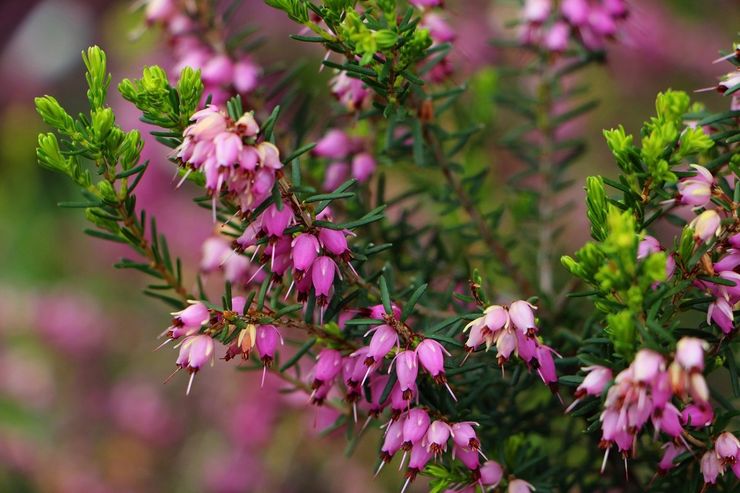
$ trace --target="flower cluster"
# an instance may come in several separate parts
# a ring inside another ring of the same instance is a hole
[[[501,367],[515,354],[527,364],[530,369],[536,370],[543,382],[550,387],[553,392],[557,392],[557,376],[553,356],[554,350],[541,342],[537,335],[539,331],[535,323],[534,306],[526,301],[518,300],[508,306],[494,305],[487,307],[484,311],[484,315],[468,323],[464,330],[470,332],[464,348],[469,354],[485,343],[487,352],[494,344],[496,347],[498,362]]]
[[[376,161],[372,154],[365,149],[366,145],[362,139],[352,137],[342,130],[336,128],[328,130],[324,136],[318,141],[313,151],[315,155],[331,161],[325,172],[323,187],[327,190],[334,190],[351,176],[359,182],[366,182],[374,173],[376,166]]]
[[[603,411],[600,417],[602,433],[601,447],[606,450],[602,470],[606,463],[610,448],[615,445],[625,458],[634,455],[637,437],[649,420],[655,429],[670,437],[672,444],[666,446],[666,455],[658,468],[664,471],[683,447],[690,447],[683,436],[685,425],[697,428],[709,425],[714,417],[709,398],[709,391],[703,374],[704,366],[704,340],[687,337],[679,341],[673,362],[668,366],[663,356],[649,349],[640,350],[629,367],[619,373],[607,392]],[[611,371],[601,367],[586,368],[590,373],[578,388],[576,394],[577,400],[586,395],[600,396],[611,378]],[[687,405],[680,411],[672,402],[674,396]]]
[[[183,142],[176,150],[177,157],[189,168],[182,180],[193,170],[202,171],[205,177],[205,186],[214,197],[214,216],[216,197],[224,190],[236,198],[243,213],[252,210],[269,196],[276,179],[276,172],[282,168],[278,149],[274,144],[260,139],[260,129],[252,113],[248,112],[235,121],[215,105],[211,105],[192,116],[193,124],[185,129]]]
[[[694,207],[698,214],[689,224],[692,229],[697,242],[709,243],[715,240],[725,246],[721,250],[721,256],[713,262],[706,262],[705,267],[710,273],[724,280],[727,284],[719,284],[711,281],[699,280],[695,282],[696,286],[712,295],[716,299],[710,305],[707,315],[707,323],[715,322],[725,334],[731,333],[735,328],[733,308],[740,300],[740,275],[736,272],[740,262],[740,233],[729,235],[723,234],[722,219],[729,213],[722,207],[711,208],[713,197],[731,202],[718,185],[717,180],[707,168],[695,164],[691,167],[696,171],[695,175],[681,179],[677,186],[680,203]]]
[[[551,52],[560,53],[566,50],[573,39],[578,40],[586,49],[594,51],[603,49],[606,41],[617,36],[619,22],[627,17],[628,11],[624,0],[564,0],[559,3],[559,9],[554,9],[552,0],[526,0],[522,13],[523,21],[521,36],[522,41],[527,44],[537,45]]]
[[[211,96],[211,101],[215,104],[222,104],[235,94],[245,95],[251,93],[257,86],[262,69],[247,55],[236,56],[226,52],[220,43],[211,44],[205,41],[214,37],[211,31],[217,28],[199,20],[197,13],[190,10],[199,8],[193,3],[180,0],[147,0],[145,10],[147,23],[161,25],[166,31],[175,56],[175,68],[179,73],[185,66],[201,70],[202,79],[205,86],[205,94]]]
[[[706,484],[715,484],[719,475],[723,475],[727,467],[730,467],[737,478],[740,479],[740,442],[736,436],[729,432],[724,432],[715,439],[714,448],[707,450],[702,457],[700,463],[701,471]]]

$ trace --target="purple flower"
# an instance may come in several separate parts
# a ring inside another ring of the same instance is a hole
[[[324,248],[330,253],[337,256],[345,256],[349,253],[349,249],[346,237],[346,232],[327,228],[321,228],[319,232],[319,239]]]
[[[488,460],[481,465],[480,470],[480,482],[485,486],[495,488],[500,482],[503,476],[503,469],[497,461]]]
[[[384,324],[372,329],[373,335],[369,344],[365,362],[368,366],[374,363],[381,361],[391,350],[394,346],[398,345],[398,335],[394,328],[388,325]]]
[[[176,362],[177,366],[191,373],[191,377],[185,394],[189,394],[195,373],[201,369],[206,363],[210,361],[212,366],[214,361],[214,344],[213,340],[209,335],[195,335],[186,337],[181,344],[179,354]]]
[[[277,204],[272,204],[266,209],[262,215],[261,227],[269,236],[275,238],[283,235],[284,232],[291,222],[293,218],[293,211],[287,204],[283,204],[282,210],[278,209]]]
[[[425,442],[429,451],[436,456],[447,450],[447,442],[450,438],[452,429],[451,429],[450,425],[443,421],[439,420],[435,420],[430,424],[425,437]]]
[[[418,372],[417,353],[408,349],[397,354],[394,360],[396,373],[401,391],[404,393],[404,399],[409,400],[413,389],[415,389]]]
[[[403,424],[403,447],[405,451],[411,449],[412,445],[419,443],[424,437],[430,425],[430,418],[427,412],[420,408],[411,408],[408,412]]]
[[[351,167],[352,176],[360,182],[365,182],[370,178],[375,171],[376,167],[376,162],[372,155],[366,152],[355,155],[352,160]]]

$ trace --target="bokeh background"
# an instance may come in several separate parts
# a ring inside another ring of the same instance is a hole
[[[259,387],[259,375],[235,371],[232,365],[219,365],[198,375],[192,396],[185,397],[183,375],[164,386],[162,382],[175,367],[171,348],[155,352],[156,336],[169,324],[164,307],[141,295],[142,279],[110,267],[126,251],[83,235],[84,221],[78,210],[56,208],[56,202],[78,199],[75,189],[35,164],[35,136],[44,129],[33,108],[33,96],[49,93],[75,111],[85,107],[80,50],[97,43],[108,52],[114,83],[137,74],[144,64],[168,63],[168,49],[157,32],[146,30],[131,1],[87,0],[5,0],[0,3],[0,492],[270,492],[397,491],[399,474],[393,472],[371,479],[378,439],[371,437],[349,458],[344,458],[345,439],[325,429],[334,420],[330,413],[307,406],[305,396],[280,392],[280,385]],[[586,78],[602,102],[598,109],[570,130],[586,136],[590,151],[573,170],[572,198],[582,203],[580,185],[587,174],[612,173],[612,159],[601,138],[601,130],[621,123],[633,133],[650,113],[656,92],[667,87],[688,90],[714,85],[723,68],[711,63],[719,49],[729,48],[740,27],[740,7],[736,0],[634,0],[622,43],[611,45],[608,67],[590,69]],[[189,204],[196,190],[174,189],[166,157],[154,145],[144,152],[152,161],[139,193],[140,203],[155,213],[175,252],[197,266],[201,243],[212,231],[208,215]],[[516,36],[505,27],[516,15],[516,1],[448,0],[451,21],[461,35],[456,63],[463,68],[501,61],[506,57],[486,41],[491,38]],[[255,52],[259,62],[289,65],[307,59],[317,65],[323,53],[287,39],[294,26],[257,0],[245,0],[237,13],[237,22],[258,25],[269,40]],[[584,214],[577,207],[566,221],[570,233],[561,248],[570,251],[585,241]],[[492,144],[488,152],[491,163],[503,177],[516,171],[518,164]],[[112,92],[112,103],[125,127],[138,126],[136,112]],[[310,72],[302,83],[306,90],[324,93],[326,78]],[[697,96],[711,108],[721,110],[727,101],[710,93]],[[490,133],[506,131],[506,121],[497,118]]]

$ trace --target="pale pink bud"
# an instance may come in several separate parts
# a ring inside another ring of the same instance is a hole
[[[291,256],[294,268],[299,271],[306,271],[311,266],[318,255],[320,248],[318,239],[313,235],[309,233],[301,233],[292,241],[291,248],[292,246]]]
[[[256,147],[259,157],[260,162],[264,167],[272,169],[281,169],[283,165],[280,160],[279,150],[275,145],[269,142],[264,141],[259,143]]]
[[[233,84],[235,89],[242,94],[252,92],[256,87],[261,71],[259,67],[255,63],[248,59],[243,59],[233,65]]]
[[[634,372],[634,379],[640,382],[648,383],[655,379],[660,372],[664,370],[665,363],[663,357],[659,354],[651,350],[643,349],[637,353],[631,366]]]
[[[193,119],[200,115],[195,124],[191,125],[185,130],[184,135],[189,135],[201,140],[210,140],[220,133],[226,130],[226,119],[220,112],[212,110],[202,113],[207,110],[203,110],[193,115]]]
[[[319,232],[319,239],[324,248],[331,254],[339,256],[346,254],[349,250],[345,232],[328,228],[321,228]]]
[[[694,231],[694,237],[698,240],[705,242],[707,242],[713,237],[719,234],[721,219],[718,213],[714,210],[706,210],[692,220],[689,225]]]
[[[244,113],[236,122],[236,126],[239,133],[244,136],[251,137],[256,136],[259,132],[260,128],[254,116],[254,111],[250,111]]]
[[[557,22],[551,26],[545,37],[544,42],[545,47],[550,50],[557,53],[563,52],[567,49],[570,36],[570,26],[564,22]]]
[[[432,339],[425,339],[416,347],[416,353],[421,365],[435,380],[444,379],[444,353],[449,354],[440,343]]]
[[[729,463],[734,464],[740,451],[740,442],[731,432],[724,432],[719,435],[715,442],[715,449],[717,456],[724,465]]]
[[[479,455],[478,451],[468,448],[459,447],[455,445],[453,452],[456,459],[463,463],[467,468],[474,471],[478,469],[480,464],[479,461]]]
[[[281,211],[276,204],[271,204],[264,212],[261,217],[262,217],[261,225],[263,230],[271,237],[277,237],[282,236],[285,230],[293,220],[293,212],[289,205],[284,203]]]
[[[233,77],[233,64],[229,57],[225,55],[217,55],[212,58],[206,63],[201,72],[201,77],[206,84],[221,85],[231,84]]]
[[[411,445],[421,441],[424,437],[430,425],[430,418],[427,412],[420,408],[411,408],[408,412],[403,424],[403,434],[404,448],[408,449]]]
[[[572,24],[576,26],[579,26],[585,23],[588,17],[590,8],[585,0],[564,0],[561,4],[561,11],[564,17]]]
[[[398,342],[398,335],[395,330],[389,325],[384,324],[373,329],[374,333],[368,346],[366,364],[382,360]]]
[[[526,0],[523,9],[523,18],[528,22],[538,24],[543,22],[548,18],[551,8],[551,0]]]
[[[426,434],[425,442],[429,451],[436,455],[446,451],[447,447],[447,442],[451,435],[451,427],[443,421],[439,420],[435,420],[430,424]],[[477,451],[473,453],[477,455]]]
[[[485,338],[484,327],[481,323],[477,325],[473,325],[470,331],[469,336],[465,344],[465,350],[469,352],[473,351],[481,344],[482,344]]]
[[[529,493],[535,490],[534,486],[527,482],[523,480],[519,479],[515,479],[511,481],[510,480],[507,491],[509,493]]]
[[[510,320],[508,311],[503,307],[499,305],[491,305],[484,311],[485,315],[485,326],[493,332],[500,330],[507,326]]]
[[[519,300],[512,303],[509,307],[509,316],[512,322],[517,329],[523,332],[527,332],[531,329],[536,329],[534,311],[535,307],[531,304],[523,300]]]
[[[410,394],[412,388],[414,388],[418,373],[418,369],[417,356],[416,352],[410,350],[406,350],[397,354],[395,361],[395,368],[399,386],[404,393],[408,392]]]
[[[714,450],[707,450],[702,457],[700,463],[700,467],[704,480],[705,484],[715,484],[718,476],[723,472],[723,468]]]
[[[311,274],[312,280],[316,295],[322,297],[328,297],[335,277],[336,267],[334,260],[329,257],[323,256],[319,256],[313,263]]]
[[[360,182],[364,182],[370,178],[376,169],[376,162],[372,155],[368,153],[359,153],[353,157],[351,166],[352,176]]]
[[[580,397],[585,395],[596,396],[601,395],[606,386],[612,379],[612,373],[611,369],[601,366],[596,365],[582,368],[581,369],[588,372],[582,383],[576,388],[576,397]]]
[[[484,462],[480,468],[480,482],[485,486],[495,488],[500,482],[503,476],[503,469],[499,463],[495,461],[489,460]]]
[[[314,368],[314,378],[311,386],[315,389],[334,380],[334,378],[338,375],[342,368],[342,356],[339,351],[332,349],[322,349],[317,358],[317,362]]]
[[[707,344],[703,340],[691,337],[685,337],[678,341],[675,359],[684,370],[689,371],[702,371],[704,368],[704,346]]]
[[[313,150],[315,154],[321,157],[333,159],[342,159],[351,153],[352,146],[352,142],[345,132],[338,129],[331,129],[319,140]]]

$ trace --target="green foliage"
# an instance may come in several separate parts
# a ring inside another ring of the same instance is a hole
[[[144,68],[141,78],[133,80],[125,79],[119,84],[118,89],[124,98],[134,104],[143,113],[145,122],[164,128],[174,130],[180,133],[188,124],[190,118],[198,106],[203,92],[204,87],[200,77],[200,72],[187,67],[181,72],[180,77],[176,85],[172,86],[169,82],[166,72],[158,65]]]

